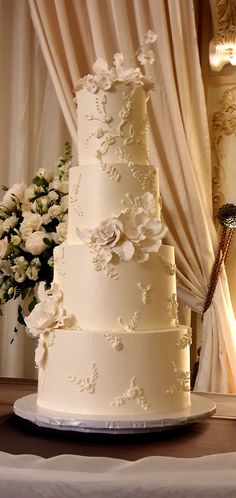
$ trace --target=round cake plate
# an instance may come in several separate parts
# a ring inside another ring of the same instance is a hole
[[[163,413],[158,415],[158,417],[135,417],[135,419],[130,417],[118,417],[114,419],[103,417],[88,416],[70,413],[65,413],[42,408],[37,405],[37,394],[31,394],[18,399],[14,405],[14,411],[16,415],[40,427],[59,430],[92,433],[126,434],[162,431],[184,426],[201,421],[206,418],[212,416],[216,410],[216,405],[211,401],[198,395],[191,393],[191,406],[185,409],[169,413]]]

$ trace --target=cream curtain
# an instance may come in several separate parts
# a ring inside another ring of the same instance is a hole
[[[141,43],[143,35],[150,26],[158,35],[158,60],[155,76],[160,88],[154,92],[150,109],[151,136],[150,151],[153,163],[160,167],[161,185],[164,218],[169,227],[168,241],[175,246],[178,271],[178,296],[194,310],[201,312],[206,294],[209,277],[217,246],[217,238],[212,219],[211,202],[211,177],[210,148],[206,110],[201,74],[195,25],[193,0],[94,0],[29,0],[33,22],[71,135],[76,142],[76,121],[72,90],[78,78],[90,71],[96,56],[104,56],[111,64],[113,52],[120,51],[129,59]],[[195,389],[209,391],[236,392],[236,335],[235,324],[226,276],[223,270],[211,307],[204,316],[202,346],[199,371]]]
[[[35,171],[40,167],[47,167],[53,169],[58,157],[62,154],[65,141],[70,137],[45,63],[31,19],[29,6],[27,1],[11,0],[0,0],[0,66],[1,70],[0,87],[0,185],[10,185],[21,181],[30,182]],[[10,302],[2,307],[3,315],[0,320],[0,376],[19,377],[33,377],[35,373],[33,351],[35,342],[20,329],[11,345],[17,315],[16,303]]]

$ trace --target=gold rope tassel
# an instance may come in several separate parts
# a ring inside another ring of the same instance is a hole
[[[220,272],[223,264],[226,264],[228,257],[233,236],[236,225],[236,207],[232,204],[226,204],[220,208],[218,214],[218,218],[222,226],[221,238],[220,238],[218,250],[214,264],[212,270],[208,287],[208,290],[203,309],[203,314],[207,311],[211,304],[217,284],[219,277]]]

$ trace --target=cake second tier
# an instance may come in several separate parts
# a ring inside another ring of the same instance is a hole
[[[121,262],[115,266],[116,278],[107,275],[105,271],[96,269],[91,251],[86,245],[68,245],[64,244],[54,249],[55,266],[54,271],[54,280],[63,292],[64,308],[75,317],[80,328],[85,330],[116,331],[149,330],[164,328],[176,327],[178,323],[176,292],[176,280],[174,254],[174,247],[166,245],[162,245],[157,253],[151,254],[148,261],[141,263],[135,261]]]

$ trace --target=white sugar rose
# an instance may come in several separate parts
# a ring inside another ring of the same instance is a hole
[[[43,231],[36,231],[32,233],[31,233],[27,239],[25,243],[25,250],[30,253],[34,255],[39,255],[45,251],[47,247],[47,245],[45,244],[43,239],[47,238],[50,239],[50,234],[47,234]]]
[[[0,240],[0,258],[3,259],[7,256],[8,252],[8,241],[7,237],[4,237],[4,239]]]
[[[29,330],[30,334],[35,337],[39,337],[43,333],[47,332],[54,328],[58,328],[64,325],[66,321],[70,318],[63,306],[62,299],[63,296],[61,291],[53,284],[52,288],[48,291],[45,290],[45,282],[40,282],[38,290],[38,296],[40,301],[35,307],[29,316],[25,318],[26,325]]]
[[[104,246],[108,246],[112,248],[117,244],[121,237],[123,233],[123,227],[122,223],[117,219],[115,218],[111,218],[109,219],[101,222],[101,223],[98,228],[93,231],[93,239],[95,240],[97,244]]]
[[[17,201],[21,201],[23,198],[26,187],[25,183],[15,184],[10,188],[8,190],[4,195],[2,201],[1,200],[1,205],[2,205],[10,211],[13,211],[15,207]]]

